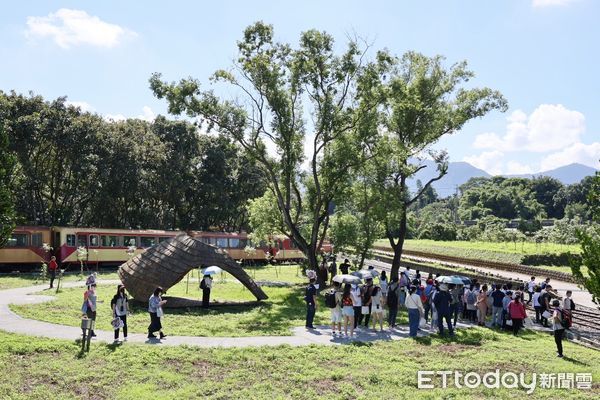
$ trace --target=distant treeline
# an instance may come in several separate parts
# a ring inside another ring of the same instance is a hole
[[[159,117],[152,122],[136,119],[118,122],[106,121],[100,116],[67,104],[64,97],[48,102],[39,96],[0,92],[0,122],[8,141],[8,149],[15,154],[16,162],[10,174],[9,188],[14,198],[17,223],[47,225],[72,225],[123,228],[205,229],[238,230],[247,228],[246,206],[249,199],[262,196],[266,187],[262,171],[239,147],[223,136],[203,134],[193,124]]]
[[[538,240],[547,240],[565,243],[576,241],[575,232],[570,226],[590,222],[591,212],[587,201],[593,182],[593,176],[588,176],[578,183],[566,185],[552,177],[540,177],[532,179],[496,177],[488,178],[472,178],[460,187],[457,195],[440,200],[433,188],[428,188],[418,202],[411,206],[408,217],[410,237],[439,240],[471,240],[478,239],[498,241],[511,241],[519,239],[507,236],[525,235]],[[540,231],[547,219],[554,220],[553,227]],[[517,228],[518,232],[503,232],[506,227]],[[460,221],[470,221],[467,225]]]

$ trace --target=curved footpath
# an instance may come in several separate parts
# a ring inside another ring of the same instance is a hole
[[[147,339],[146,334],[129,334],[128,343],[142,343],[154,345],[185,345],[203,347],[245,347],[286,345],[301,346],[316,344],[323,345],[333,345],[348,344],[354,341],[369,342],[384,340],[398,340],[408,337],[408,327],[401,327],[391,331],[377,332],[361,329],[355,332],[355,339],[333,336],[329,327],[320,326],[316,329],[308,331],[303,327],[292,328],[292,336],[221,337],[173,336],[168,336],[165,340]],[[77,327],[61,325],[37,320],[23,318],[10,310],[9,304],[36,304],[54,300],[55,296],[35,294],[47,288],[47,284],[0,291],[0,329],[9,332],[39,337],[69,340],[75,340],[81,338],[81,329]],[[97,331],[96,341],[113,343],[113,331]],[[63,288],[79,287],[84,286],[84,281],[62,283]],[[101,284],[119,284],[116,280],[97,281]],[[433,332],[425,331],[419,331],[419,336],[426,336]],[[466,328],[470,325],[458,323],[458,328]]]

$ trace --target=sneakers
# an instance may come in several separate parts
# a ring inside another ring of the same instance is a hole
[[[123,341],[126,342],[128,341],[128,338],[126,337],[124,337]]]

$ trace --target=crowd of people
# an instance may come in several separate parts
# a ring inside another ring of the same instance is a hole
[[[407,311],[409,323],[409,336],[416,337],[419,330],[437,328],[440,335],[454,335],[459,318],[465,322],[505,330],[512,331],[513,335],[518,335],[528,317],[526,305],[532,305],[535,310],[535,318],[532,322],[553,329],[558,356],[563,357],[562,340],[566,329],[570,328],[575,305],[571,291],[567,291],[561,305],[558,295],[552,288],[549,277],[539,284],[533,276],[531,280],[516,287],[512,284],[482,284],[476,280],[460,284],[439,282],[431,273],[423,279],[419,271],[413,272],[408,267],[397,276],[388,277],[385,271],[365,275],[364,284],[357,282],[343,284],[334,280],[337,270],[334,258],[328,268],[321,268],[314,273],[309,273],[309,282],[305,296],[307,306],[306,329],[313,329],[314,317],[318,304],[317,297],[319,292],[324,292],[325,306],[330,309],[332,334],[353,338],[357,329],[369,329],[383,331],[384,318],[390,330],[395,329],[399,308]],[[350,264],[347,258],[340,268],[342,274],[349,274]],[[327,273],[332,274],[328,286]]]
[[[110,304],[112,312],[112,324],[114,331],[114,339],[115,343],[120,342],[120,331],[123,331],[123,341],[127,341],[128,330],[127,321],[127,316],[130,315],[129,301],[124,284],[118,284],[116,293],[111,300]],[[157,287],[148,300],[148,311],[150,319],[150,323],[148,327],[147,339],[163,339],[167,337],[162,330],[161,318],[164,314],[163,307],[168,301],[161,298],[165,292],[163,288]],[[83,303],[81,309],[83,317],[96,322],[97,304],[102,302],[97,299],[96,289],[97,287],[95,274],[90,274],[86,280],[86,289],[83,295]],[[202,308],[208,308],[210,299],[210,294],[213,279],[211,275],[204,275],[200,282],[200,289],[203,291],[202,302]],[[97,336],[92,326],[89,334],[92,338]],[[86,335],[85,329],[82,335]],[[154,335],[157,331],[159,336]]]

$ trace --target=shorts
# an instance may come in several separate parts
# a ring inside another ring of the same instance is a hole
[[[371,307],[371,314],[383,314],[383,309],[380,305],[376,305]]]
[[[337,308],[333,308],[332,310],[331,308],[331,322],[334,323],[341,323],[342,321],[342,314],[341,309]]]
[[[353,317],[354,315],[354,310],[353,306],[344,306],[342,310],[343,317],[344,316]]]

